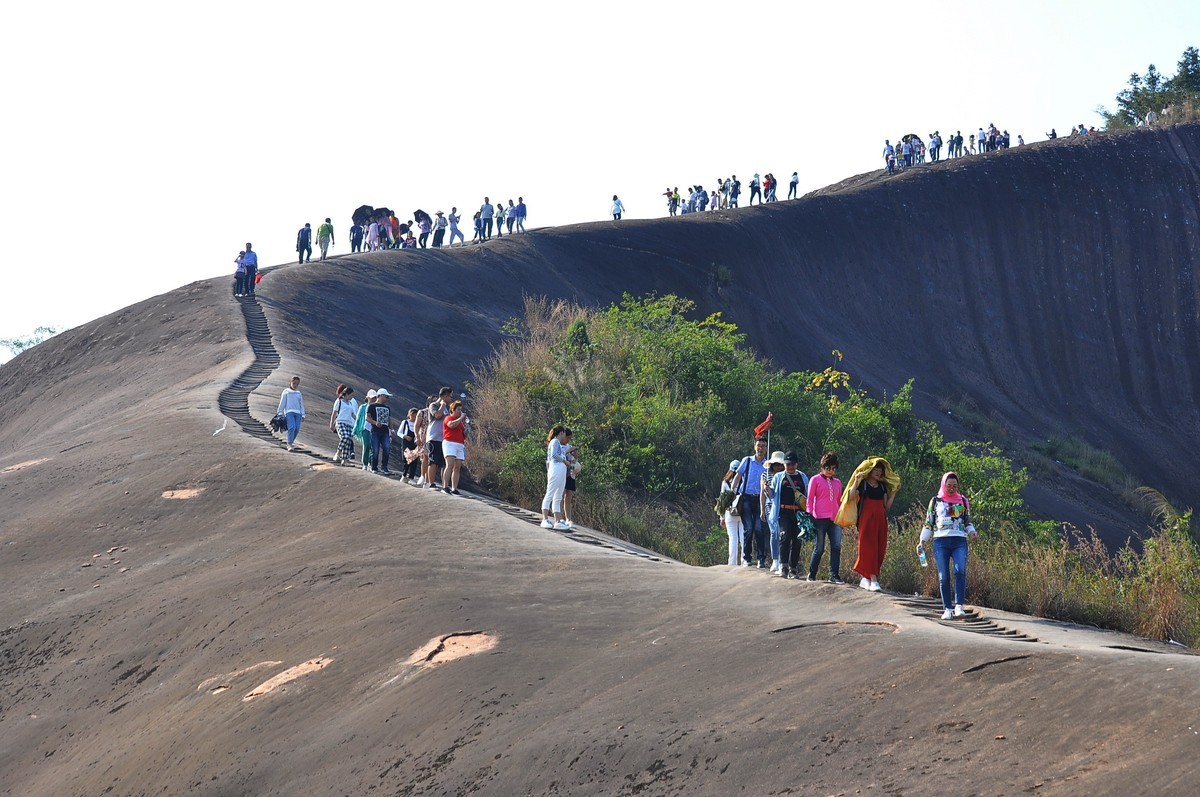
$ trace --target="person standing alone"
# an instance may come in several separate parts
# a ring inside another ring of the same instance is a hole
[[[612,206],[611,210],[613,219],[617,221],[621,220],[623,214],[625,210],[623,203],[619,200],[618,196],[614,194],[612,201]]]
[[[305,416],[305,409],[302,395],[299,389],[300,380],[299,376],[293,376],[290,381],[290,386],[282,391],[276,415],[284,415],[287,428],[287,450],[292,452],[302,421]]]
[[[482,234],[481,239],[486,240],[491,238],[492,232],[494,209],[490,202],[490,198],[485,196],[484,203],[480,209],[480,217],[482,224]]]
[[[334,243],[333,238],[334,233],[330,218],[327,217],[322,225],[319,226],[317,233],[321,261],[326,260],[329,247]]]
[[[311,261],[311,255],[312,251],[311,242],[311,224],[306,222],[304,226],[299,230],[297,235],[296,250],[299,256],[298,263],[302,264],[306,262],[306,255],[309,262]]]

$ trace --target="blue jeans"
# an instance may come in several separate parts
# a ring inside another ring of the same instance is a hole
[[[823,555],[827,537],[830,545],[830,577],[840,577],[840,560],[842,541],[842,528],[838,526],[829,518],[815,519],[815,545],[810,560],[808,573],[815,578]]]
[[[764,564],[766,553],[766,531],[759,510],[759,495],[746,493],[742,500],[746,512],[742,515],[743,529],[743,551],[744,561],[748,564],[752,562],[752,548],[755,553],[759,564]]]
[[[288,412],[285,416],[287,427],[287,445],[293,445],[300,429],[302,419],[300,413]]]
[[[965,603],[966,571],[968,552],[968,542],[966,537],[960,536],[934,537],[933,542],[934,559],[938,570],[940,592],[944,609],[952,609],[954,605]],[[954,566],[953,583],[953,594],[951,590],[951,575],[950,570],[951,560]]]
[[[389,428],[372,427],[372,447],[371,464],[372,470],[378,469],[379,461],[382,454],[382,470],[387,472],[390,458],[390,441],[391,437]]]

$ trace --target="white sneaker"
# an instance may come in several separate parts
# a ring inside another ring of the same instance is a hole
[[[780,560],[773,560],[773,563],[771,567],[771,573],[782,573],[782,566]]]
[[[554,524],[549,518],[545,518],[540,524],[542,528],[550,529],[554,529]]]
[[[881,591],[881,587],[876,579],[872,579],[870,582],[869,589],[871,591]]]
[[[553,524],[554,530],[567,531],[571,529],[571,526],[566,523],[567,522],[559,521]]]
[[[953,611],[953,617],[965,617],[966,613],[962,605],[960,604],[956,604]]]
[[[865,577],[860,580],[860,588],[867,590],[871,590],[871,581]]]
[[[565,523],[568,529],[573,529],[575,526],[574,522],[570,520],[566,520]]]
[[[941,620],[950,620],[952,617],[952,609],[945,609],[941,616]]]

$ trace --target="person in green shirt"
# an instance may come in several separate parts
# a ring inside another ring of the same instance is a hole
[[[320,251],[320,260],[326,260],[329,247],[334,243],[333,238],[333,226],[329,217],[327,217],[322,225],[319,226],[317,234]]]

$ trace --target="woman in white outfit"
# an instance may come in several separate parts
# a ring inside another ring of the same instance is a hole
[[[556,425],[550,431],[547,438],[547,490],[542,503],[543,520],[541,524],[542,528],[552,528],[556,530],[565,531],[571,528],[563,521],[563,498],[566,484],[568,451],[567,442],[572,430],[560,425]]]
[[[742,517],[728,509],[723,513],[722,522],[728,532],[728,566],[737,566],[739,562],[739,552],[742,541]],[[732,481],[741,461],[735,459],[730,463],[728,472],[724,477],[721,484],[720,492],[724,493],[732,490]]]

